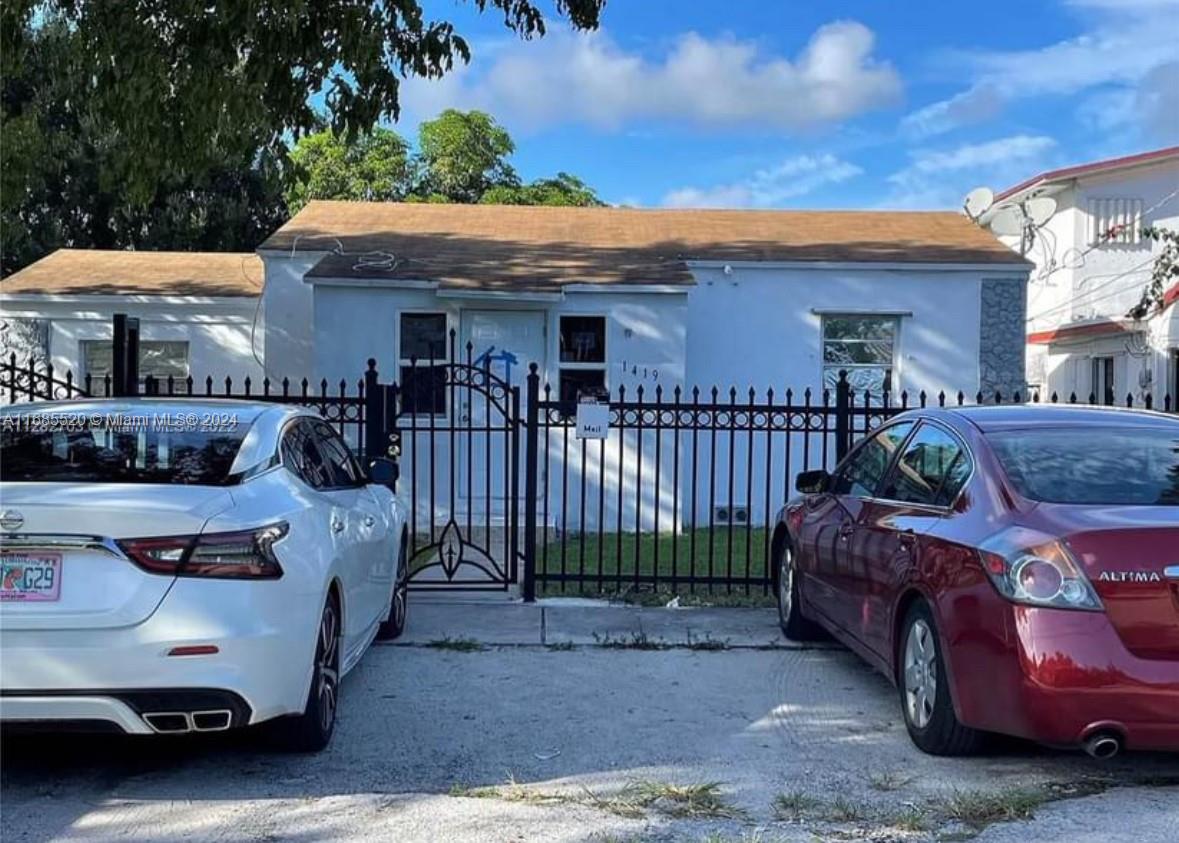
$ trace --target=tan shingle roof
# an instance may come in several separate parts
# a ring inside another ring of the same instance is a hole
[[[989,233],[956,212],[701,210],[414,204],[313,201],[260,246],[266,250],[343,250],[348,254],[328,256],[308,274],[313,277],[376,277],[433,280],[451,287],[545,289],[569,283],[692,283],[685,260],[888,262],[1018,264],[1023,260]],[[381,256],[361,257],[367,251],[391,252],[398,259],[392,269],[380,263]]]
[[[0,294],[41,293],[56,295],[137,293],[160,295],[208,296],[257,296],[262,288],[263,270],[261,259],[251,253],[233,253],[60,249],[0,281]]]

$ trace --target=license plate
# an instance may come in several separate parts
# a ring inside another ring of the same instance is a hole
[[[0,555],[0,601],[57,601],[60,596],[62,565],[62,556],[58,553],[26,552],[5,552]]]

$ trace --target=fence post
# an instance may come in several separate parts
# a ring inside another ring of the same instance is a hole
[[[126,314],[115,313],[112,322],[113,339],[112,346],[112,366],[113,382],[111,391],[114,397],[134,396],[138,394],[139,318],[129,318]]]
[[[380,387],[378,373],[375,359],[369,357],[364,375],[364,417],[365,421],[363,454],[366,464],[370,465],[375,460],[385,456],[385,444],[387,440],[388,432],[385,428],[384,390]]]
[[[836,446],[836,463],[840,462],[848,452],[850,445],[850,386],[847,380],[847,370],[840,370],[839,379],[836,385],[835,424]]]
[[[525,522],[522,594],[524,602],[534,602],[536,598],[536,545],[538,477],[538,429],[540,380],[537,363],[530,363],[527,381],[527,406],[525,423],[526,445],[525,486]]]

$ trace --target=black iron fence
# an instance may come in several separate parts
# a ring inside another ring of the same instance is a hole
[[[1112,396],[989,394],[872,394],[853,391],[845,378],[825,390],[618,389],[607,401],[609,424],[603,439],[577,436],[575,403],[559,400],[533,365],[524,385],[516,385],[456,351],[452,335],[448,361],[411,362],[397,377],[403,383],[383,382],[372,359],[359,380],[330,382],[135,377],[133,368],[120,384],[110,376],[78,378],[37,361],[0,360],[0,398],[9,403],[135,394],[280,402],[310,407],[322,414],[366,460],[386,455],[401,460],[401,494],[409,507],[413,582],[416,588],[506,589],[518,583],[526,600],[541,594],[610,594],[622,592],[701,592],[752,597],[772,595],[774,582],[769,560],[776,512],[793,494],[793,479],[800,471],[834,467],[852,443],[895,414],[915,407],[1019,403],[1113,403]],[[1175,412],[1175,396],[1127,396],[1118,405]]]
[[[20,363],[16,354],[10,354],[9,359],[0,362],[0,401],[6,403],[134,396],[233,399],[294,404],[316,409],[360,454],[364,451],[366,377],[351,383],[344,379],[330,385],[325,378],[314,384],[306,378],[293,383],[288,377],[274,383],[268,377],[257,381],[248,376],[236,380],[230,376],[216,379],[212,377],[157,378],[149,375],[121,385],[110,372],[96,378],[89,373],[77,379],[71,371],[56,370],[52,364],[32,358]],[[370,370],[375,373],[375,362],[370,360]]]
[[[528,388],[526,490],[525,541],[535,532],[535,548],[526,550],[524,593],[559,594],[647,592],[772,595],[774,585],[770,554],[776,514],[792,495],[795,475],[816,468],[833,469],[853,443],[890,417],[914,408],[1035,402],[1113,404],[1112,395],[1099,403],[1096,396],[985,393],[881,394],[854,391],[843,374],[834,389],[793,391],[720,389],[620,390],[608,401],[609,427],[606,439],[577,438],[574,404],[556,399],[533,367]],[[1128,396],[1118,405],[1172,411],[1175,399],[1165,395],[1158,406],[1150,395]]]

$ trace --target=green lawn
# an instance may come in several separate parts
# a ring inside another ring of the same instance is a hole
[[[717,604],[771,604],[774,597],[764,595],[762,586],[742,582],[701,584],[673,583],[673,575],[743,580],[764,578],[769,544],[766,529],[733,525],[732,530],[727,525],[715,527],[710,537],[708,528],[688,531],[679,535],[644,533],[638,537],[633,533],[603,533],[600,541],[597,533],[569,534],[562,538],[550,536],[548,543],[539,545],[537,556],[538,592],[545,595],[579,595],[619,597],[641,603],[664,603],[676,594],[681,595],[681,602]],[[594,580],[583,582],[565,582],[543,579],[544,574],[560,574],[563,570],[569,574],[584,574]],[[564,569],[562,565],[562,544],[564,548]]]

